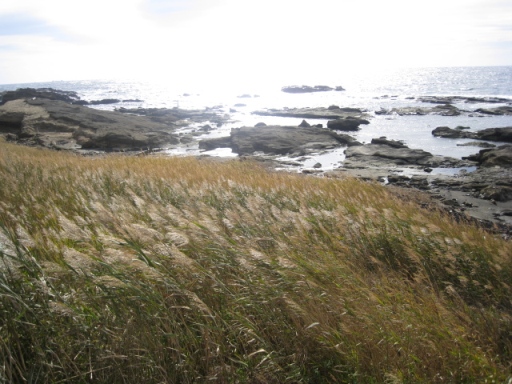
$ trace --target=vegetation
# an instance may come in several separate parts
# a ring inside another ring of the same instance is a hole
[[[468,224],[457,223],[438,211],[424,209],[381,186],[349,178],[339,180],[271,172],[249,161],[216,162],[189,158],[165,158],[114,156],[91,158],[1,143],[0,155],[0,382],[192,383],[208,381],[226,383],[442,383],[505,382],[512,377],[512,244]]]

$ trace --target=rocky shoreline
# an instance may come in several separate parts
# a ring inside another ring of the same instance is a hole
[[[342,166],[323,174],[329,177],[344,177],[348,175],[403,188],[417,189],[429,193],[432,199],[458,217],[468,217],[507,236],[512,235],[512,145],[503,144],[512,141],[512,127],[492,128],[470,133],[463,127],[438,127],[431,133],[440,138],[465,137],[489,147],[463,159],[437,156],[420,149],[412,149],[400,141],[379,137],[364,145],[348,134],[371,122],[372,115],[363,109],[332,106],[324,108],[290,108],[275,110],[255,111],[254,115],[302,118],[301,126],[283,126],[259,124],[253,127],[244,126],[231,129],[229,136],[203,139],[202,135],[230,121],[230,116],[214,108],[198,110],[143,108],[120,108],[115,111],[104,111],[87,107],[104,101],[82,102],[76,93],[45,89],[40,90],[22,89],[3,93],[0,108],[0,133],[6,140],[21,144],[61,150],[68,150],[83,154],[119,151],[134,153],[157,151],[161,148],[176,148],[194,144],[204,151],[227,147],[242,158],[258,158],[279,167],[297,168],[313,154],[344,150],[345,159]],[[450,102],[456,98],[428,98],[425,102],[436,104],[434,108],[405,108],[393,111],[374,111],[383,114],[391,113],[448,114],[453,115],[460,112]],[[510,107],[501,107],[483,110],[477,113],[511,113]],[[309,124],[306,120],[320,119],[328,120],[326,129],[320,124]],[[303,173],[321,173],[322,164],[316,164]],[[201,124],[200,128],[183,132],[183,128]],[[291,92],[314,92],[314,90],[303,88]],[[467,103],[482,101],[466,98]],[[501,99],[488,102],[504,103]]]

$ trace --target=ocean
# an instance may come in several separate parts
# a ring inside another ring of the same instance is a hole
[[[371,114],[370,124],[361,126],[361,131],[352,133],[354,137],[365,143],[370,142],[372,138],[385,136],[389,139],[401,140],[412,148],[424,149],[434,154],[459,158],[478,152],[480,148],[460,145],[472,140],[436,138],[430,132],[438,126],[456,127],[461,126],[469,127],[471,131],[489,128],[512,126],[512,116],[483,115],[472,113],[479,108],[492,108],[512,103],[512,66],[496,67],[468,67],[389,69],[376,69],[370,72],[339,73],[330,80],[319,84],[271,84],[251,79],[245,84],[234,84],[217,82],[215,86],[196,84],[188,86],[177,86],[162,79],[158,82],[114,80],[54,81],[50,82],[0,85],[0,91],[11,90],[24,87],[40,88],[45,87],[76,92],[84,100],[118,99],[123,100],[140,100],[93,106],[95,108],[113,110],[120,107],[131,108],[141,107],[198,109],[214,107],[219,113],[230,114],[231,122],[208,133],[204,137],[216,137],[228,135],[232,127],[252,126],[259,122],[281,125],[299,125],[303,119],[257,116],[254,111],[273,108],[326,107],[331,105],[360,108]],[[417,99],[423,96],[452,96],[486,98],[505,98],[511,100],[500,104],[484,102],[474,103],[461,102],[453,104],[464,112],[458,116],[420,115],[379,115],[374,112],[402,107],[432,107],[436,104],[422,102]],[[282,92],[281,87],[291,85],[314,85],[341,86],[346,90],[296,94]],[[328,154],[320,154],[311,160],[311,164],[320,160],[336,168],[343,159],[343,150],[338,150]],[[178,149],[170,150],[168,154],[199,153],[197,148]],[[222,149],[208,154],[212,155],[235,156],[229,150]],[[308,120],[312,124],[321,124],[325,127],[328,120]]]

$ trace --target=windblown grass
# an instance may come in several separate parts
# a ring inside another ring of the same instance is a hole
[[[142,158],[119,156],[88,158],[0,143],[0,382],[155,382],[325,383],[504,382],[512,377],[512,245],[470,225],[458,224],[440,212],[423,210],[416,204],[402,200],[383,187],[353,179],[334,180],[270,172],[249,161],[214,162],[187,158]]]

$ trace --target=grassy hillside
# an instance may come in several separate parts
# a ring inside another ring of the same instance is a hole
[[[402,199],[383,187],[353,179],[336,180],[270,172],[249,161],[214,162],[187,158],[148,158],[117,156],[91,158],[0,143],[0,382],[189,383],[193,382],[248,383],[299,383],[503,382],[512,376],[512,245],[470,225],[458,224],[439,212],[422,209],[418,204]]]

